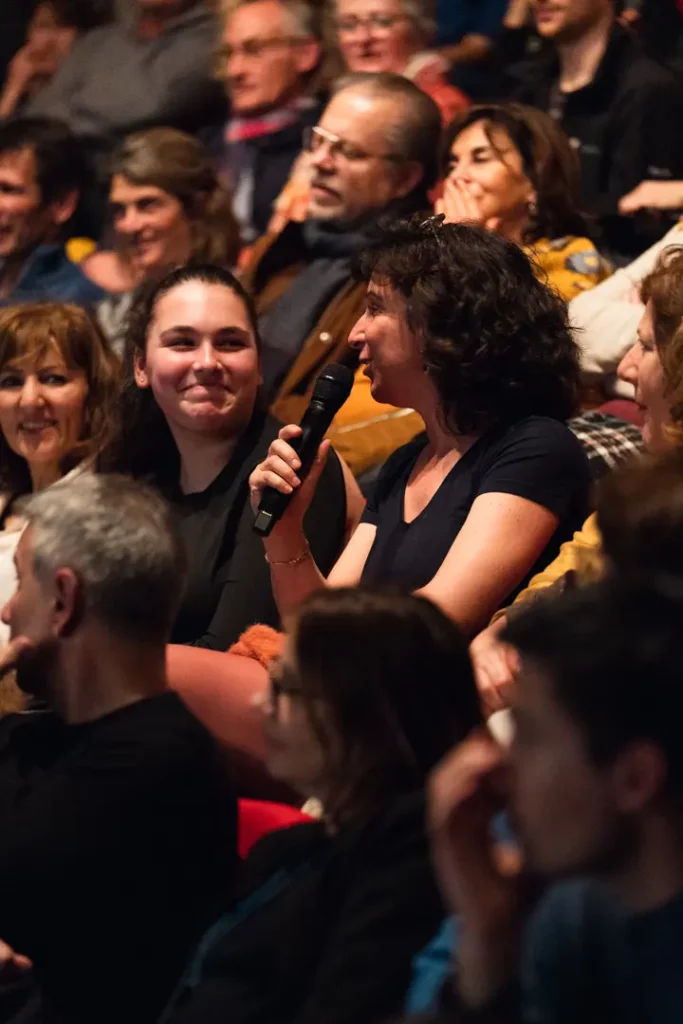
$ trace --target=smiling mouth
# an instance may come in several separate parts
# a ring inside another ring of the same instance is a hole
[[[56,426],[56,421],[53,420],[49,421],[41,421],[39,422],[29,421],[19,424],[19,429],[25,432],[32,433],[39,433],[45,430]]]

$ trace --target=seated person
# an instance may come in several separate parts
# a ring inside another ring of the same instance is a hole
[[[587,501],[588,467],[580,446],[563,421],[572,413],[578,387],[578,360],[562,301],[537,280],[531,263],[518,246],[489,231],[418,218],[388,223],[379,239],[360,256],[360,276],[367,282],[366,309],[349,337],[378,401],[418,410],[427,431],[399,450],[386,462],[359,527],[329,576],[319,569],[308,544],[302,518],[313,493],[329,441],[323,442],[317,465],[302,485],[297,475],[298,459],[288,441],[297,436],[300,428],[286,426],[250,479],[255,508],[266,485],[295,497],[264,543],[279,609],[284,617],[308,592],[323,586],[355,586],[359,581],[392,583],[424,593],[472,636],[548,557],[582,520]]]
[[[245,241],[250,243],[269,229],[275,203],[288,181],[293,166],[301,154],[305,127],[317,124],[323,105],[317,95],[323,55],[323,29],[320,9],[302,0],[239,0],[224,17],[221,42],[222,74],[231,108],[231,119],[220,130],[220,138],[211,141],[211,149],[217,153],[220,170],[234,191],[234,207]],[[283,197],[278,206],[291,202]],[[308,176],[302,171],[306,188]]]
[[[456,751],[432,778],[430,817],[433,853],[444,892],[461,919],[454,1019],[473,1019],[554,1022],[598,1021],[677,1022],[683,1018],[681,939],[683,935],[683,850],[681,846],[681,705],[680,666],[683,655],[680,585],[664,585],[641,564],[641,578],[619,577],[530,607],[507,627],[505,637],[521,662],[513,699],[515,738],[507,759],[483,731]],[[552,882],[529,921],[523,876],[504,874],[493,859],[486,828],[503,778],[522,841],[527,868]],[[517,999],[517,975],[520,962],[521,1000]]]
[[[436,51],[430,50],[435,27],[426,0],[335,0],[337,41],[348,70],[352,72],[392,72],[409,78],[432,98],[440,109],[445,124],[469,105],[467,97],[447,81],[448,64]]]
[[[436,182],[437,149],[441,130],[440,115],[433,101],[405,77],[387,74],[357,75],[343,79],[308,141],[312,171],[312,185],[305,223],[290,222],[278,236],[268,236],[256,243],[245,271],[245,284],[254,296],[262,342],[263,392],[274,416],[282,422],[298,422],[307,406],[317,373],[330,362],[339,361],[357,369],[357,355],[346,342],[364,307],[365,285],[352,279],[351,258],[368,242],[381,216],[429,209],[428,191]],[[381,464],[391,451],[422,428],[418,417],[374,403],[369,395],[369,382],[358,373],[351,396],[336,419],[338,450],[356,475]]]
[[[638,329],[638,338],[620,364],[619,375],[635,388],[636,401],[644,413],[643,438],[649,453],[656,454],[683,445],[683,247],[675,247],[662,255],[655,269],[643,282],[641,296],[646,308]],[[602,571],[601,538],[596,516],[592,514],[570,543],[565,544],[556,560],[531,580],[527,589],[518,595],[518,602],[528,601],[569,573],[581,578],[591,579]],[[480,692],[491,711],[506,707],[514,670],[506,649],[500,642],[500,635],[505,626],[505,615],[500,615],[472,642],[471,651]]]
[[[586,237],[588,227],[578,208],[579,165],[566,137],[548,115],[519,103],[475,107],[453,123],[446,130],[443,146],[443,173],[445,178],[443,196],[436,204],[436,211],[445,215],[447,221],[475,224],[497,232],[526,249],[539,268],[540,276],[566,300],[595,286],[608,275],[608,270],[592,242]]]
[[[75,138],[61,123],[41,118],[23,118],[0,125],[0,305],[44,299],[85,304],[94,303],[104,298],[105,292],[85,276],[80,268],[68,258],[63,242],[69,223],[76,211],[87,174]]]
[[[78,37],[92,29],[112,19],[112,4],[107,0],[43,0],[34,10],[27,28],[26,42],[16,53],[9,66],[0,98],[0,118],[6,118],[14,114],[21,105],[35,96],[50,82],[71,50]]]
[[[189,965],[194,984],[180,989],[176,1005],[164,1018],[170,1024],[208,1024],[228,1020],[233,1024],[305,1023],[346,1024],[384,1020],[400,1009],[410,978],[411,960],[442,920],[443,904],[434,883],[424,825],[426,777],[455,740],[466,736],[480,721],[480,710],[464,642],[451,622],[424,598],[356,588],[316,592],[291,621],[284,656],[271,667],[270,691],[262,699],[268,770],[306,797],[316,797],[324,809],[322,821],[295,826],[266,836],[249,854],[237,901],[206,935]]]
[[[24,523],[19,501],[30,493],[42,490],[79,467],[87,467],[112,439],[119,388],[119,365],[91,318],[80,307],[49,303],[15,306],[0,311],[0,605],[4,605],[16,586],[13,556]],[[0,639],[5,641],[4,627],[0,625]]]
[[[88,33],[76,43],[52,81],[27,107],[27,114],[61,119],[77,134],[108,150],[111,142],[138,128],[163,125],[194,131],[214,122],[217,114],[224,107],[220,86],[213,78],[213,57],[217,32],[217,19],[202,0],[133,0],[123,7],[117,20]]]
[[[683,142],[673,126],[679,124],[683,110],[683,88],[674,76],[647,56],[633,33],[617,23],[617,0],[540,0],[533,7],[537,31],[548,46],[520,69],[514,89],[515,98],[552,114],[578,151],[581,165],[581,198],[587,212],[599,219],[603,236],[600,240],[610,257],[622,265],[631,261],[657,239],[645,226],[619,215],[618,201],[641,181],[649,177],[674,178],[683,176]]]
[[[479,97],[480,93],[487,90],[488,80],[491,75],[491,61],[496,37],[501,29],[507,6],[507,0],[436,0],[437,45],[444,58],[452,65],[451,79],[472,96]]]
[[[259,398],[261,376],[257,329],[252,306],[242,286],[229,271],[212,265],[191,264],[144,288],[131,312],[118,443],[101,464],[148,479],[162,491],[176,511],[182,536],[191,555],[188,582],[171,632],[172,641],[225,651],[252,623],[280,624],[260,540],[253,532],[248,483],[250,470],[266,453],[280,426],[264,411]],[[333,455],[307,522],[317,555],[329,572],[360,516],[362,501],[354,481]]]
[[[164,503],[150,491],[126,479],[85,473],[33,496],[25,511],[28,524],[16,550],[17,590],[1,613],[13,640],[2,658],[4,672],[14,663],[20,688],[47,705],[48,710],[5,717],[0,724],[0,933],[11,948],[32,961],[44,1004],[39,1020],[148,1024],[160,1014],[191,949],[230,893],[236,861],[236,800],[214,741],[165,684],[165,646],[183,585],[184,553]]]
[[[176,266],[192,260],[235,266],[240,246],[239,230],[232,211],[232,197],[218,180],[213,166],[200,142],[191,136],[171,128],[154,128],[127,136],[112,158],[109,204],[114,237],[114,251],[98,251],[81,262],[83,273],[111,295],[97,307],[98,318],[109,340],[117,351],[122,352],[125,344],[125,322],[131,305],[134,289],[145,281],[162,276]]]

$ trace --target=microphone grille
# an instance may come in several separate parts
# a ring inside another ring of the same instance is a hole
[[[351,369],[341,364],[329,364],[321,373],[317,379],[313,390],[312,399],[328,403],[334,402],[339,409],[350,394],[353,383],[354,375]]]

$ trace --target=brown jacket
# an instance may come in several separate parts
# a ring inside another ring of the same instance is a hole
[[[284,423],[298,423],[307,407],[316,378],[322,369],[331,362],[343,363],[356,371],[351,395],[335,419],[328,434],[340,456],[345,459],[356,476],[383,463],[394,450],[424,429],[420,416],[409,410],[401,410],[375,402],[370,393],[370,383],[359,367],[356,353],[348,344],[349,333],[364,311],[365,285],[350,278],[325,309],[290,368],[271,407],[271,414]],[[243,274],[243,281],[253,296],[259,317],[267,313],[287,289],[305,264],[305,255],[301,249],[299,225],[289,224],[280,235],[263,237],[255,243]]]

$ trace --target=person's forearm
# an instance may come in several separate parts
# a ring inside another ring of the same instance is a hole
[[[302,531],[286,536],[271,536],[264,541],[265,556],[270,566],[272,590],[281,620],[292,614],[303,600],[310,594],[326,585],[326,581],[317,566],[304,533]]]
[[[492,49],[492,42],[489,37],[478,35],[467,35],[457,44],[442,47],[439,52],[452,64],[469,64],[481,61],[488,57]]]

